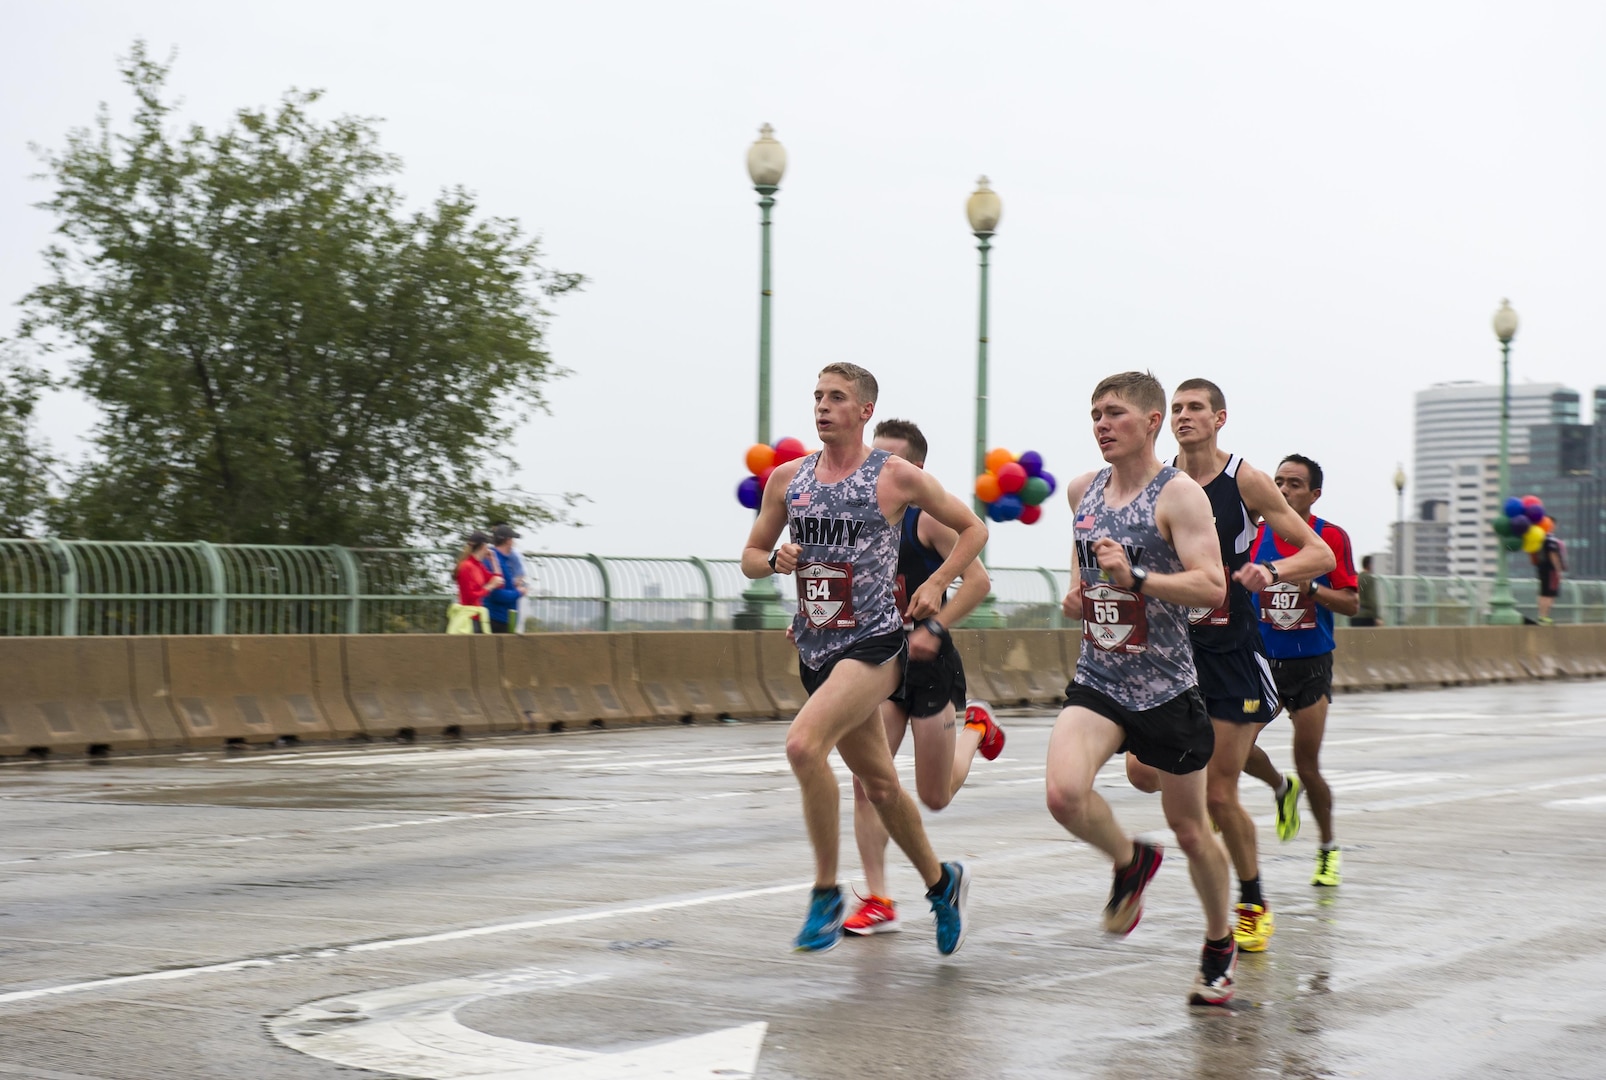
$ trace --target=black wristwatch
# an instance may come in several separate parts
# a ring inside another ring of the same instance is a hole
[[[1135,593],[1141,594],[1148,578],[1148,573],[1144,568],[1137,566],[1132,566],[1129,570],[1132,581],[1131,591]]]
[[[778,572],[776,566],[777,558],[779,553],[778,550],[772,552],[768,559],[768,563],[773,573],[774,572]]]
[[[1314,580],[1310,581],[1309,594],[1312,598],[1316,597],[1319,586],[1318,582]]]
[[[1271,581],[1274,585],[1280,583],[1280,575],[1277,567],[1274,562],[1265,564],[1270,575]]]

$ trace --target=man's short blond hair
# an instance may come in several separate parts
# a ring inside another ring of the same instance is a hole
[[[1166,394],[1160,382],[1149,372],[1130,371],[1104,378],[1096,387],[1090,400],[1094,403],[1107,394],[1112,394],[1143,411],[1165,414],[1167,410]]]
[[[821,369],[819,376],[831,374],[843,377],[853,385],[855,393],[861,403],[875,403],[878,398],[878,385],[874,376],[866,369],[848,362],[834,362]]]

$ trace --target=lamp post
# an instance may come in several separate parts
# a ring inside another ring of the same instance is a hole
[[[1504,498],[1509,490],[1509,358],[1510,344],[1518,328],[1518,318],[1508,301],[1503,299],[1500,309],[1493,315],[1492,325],[1502,349],[1502,368],[1499,461],[1499,498]],[[1497,556],[1495,580],[1490,598],[1488,620],[1492,625],[1522,625],[1522,617],[1516,606],[1508,580],[1507,553],[1502,544]]]
[[[1392,573],[1397,577],[1403,577],[1405,572],[1403,559],[1404,545],[1404,505],[1403,496],[1407,479],[1402,463],[1398,463],[1393,478],[1397,496],[1395,538]],[[1396,584],[1395,626],[1404,625],[1403,610],[1403,582]]]
[[[761,273],[757,426],[757,442],[770,444],[771,243],[770,238],[771,212],[787,162],[785,148],[774,138],[772,125],[765,123],[760,130],[760,137],[748,148],[747,168],[755,190],[761,197],[758,204],[761,209]],[[744,608],[735,614],[733,624],[736,629],[767,629],[784,627],[788,620],[780,601],[780,594],[773,577],[754,580],[743,593]]]
[[[976,434],[973,478],[984,473],[987,450],[989,265],[990,241],[1001,218],[1001,199],[990,187],[988,179],[985,175],[978,179],[977,187],[966,202],[966,213],[972,233],[977,238],[980,255],[979,320],[977,361]],[[965,626],[981,628],[1003,627],[1004,621],[996,606],[995,597],[990,593],[966,621]],[[978,516],[986,517],[985,507],[980,498],[973,495],[973,505]]]

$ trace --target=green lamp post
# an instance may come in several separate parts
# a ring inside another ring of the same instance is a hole
[[[757,442],[770,444],[771,280],[771,212],[787,162],[786,149],[774,138],[772,125],[765,123],[760,130],[760,136],[748,149],[747,168],[755,190],[760,194],[761,222],[761,273]],[[733,624],[736,629],[768,629],[784,627],[790,621],[780,602],[780,594],[773,577],[754,580],[742,594],[743,608],[735,614]]]
[[[1510,344],[1518,328],[1518,318],[1508,301],[1503,299],[1500,309],[1493,315],[1492,325],[1502,349],[1502,374],[1499,452],[1499,498],[1504,499],[1509,493],[1509,416],[1510,412],[1509,373]],[[1497,556],[1495,581],[1490,596],[1488,622],[1493,625],[1521,625],[1523,621],[1510,588],[1507,563],[1508,555],[1503,545]]]
[[[975,454],[973,477],[979,476],[986,470],[985,459],[987,454],[989,261],[990,241],[1001,218],[1001,199],[990,187],[987,176],[980,176],[976,189],[967,200],[966,211],[972,233],[977,238],[980,257],[979,329],[978,333]],[[990,594],[965,621],[966,627],[995,628],[1004,626],[1004,619],[997,609],[994,595]],[[972,496],[976,514],[986,519],[986,509],[979,497]]]

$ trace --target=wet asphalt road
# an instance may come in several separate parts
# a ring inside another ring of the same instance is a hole
[[[1110,942],[1097,929],[1110,875],[1101,856],[1064,835],[1043,809],[1042,762],[1052,717],[1045,712],[1006,717],[1009,745],[998,762],[979,762],[951,808],[927,819],[940,855],[966,859],[974,873],[969,940],[954,958],[938,956],[915,874],[893,853],[893,890],[907,901],[908,930],[805,957],[788,951],[804,908],[810,861],[778,722],[519,737],[451,745],[332,747],[0,766],[0,1075],[55,1080],[404,1076],[495,1079],[728,1076],[770,1077],[1600,1077],[1606,1074],[1606,685],[1594,681],[1342,697],[1334,705],[1324,762],[1338,805],[1345,883],[1334,891],[1309,887],[1316,831],[1279,846],[1265,788],[1246,780],[1244,796],[1261,821],[1262,874],[1279,927],[1267,954],[1244,957],[1232,1011],[1186,1006],[1202,925],[1179,853],[1160,870],[1137,932]],[[1163,831],[1158,799],[1131,791],[1114,765],[1099,780],[1118,817],[1135,831]],[[1289,763],[1287,722],[1279,719],[1262,738],[1281,766]],[[844,842],[845,875],[857,873],[850,831]]]

